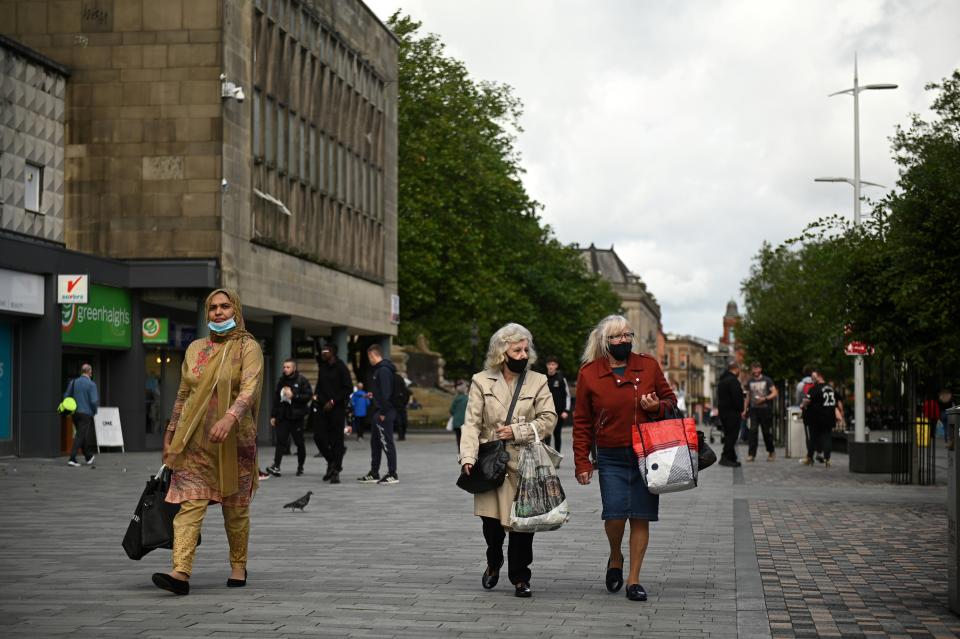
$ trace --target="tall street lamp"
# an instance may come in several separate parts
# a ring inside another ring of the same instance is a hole
[[[859,118],[859,93],[868,90],[883,90],[896,89],[898,85],[886,83],[859,85],[857,59],[855,53],[854,78],[854,83],[852,88],[832,93],[828,97],[844,94],[851,94],[854,99],[854,177],[852,181],[847,178],[816,178],[817,182],[845,182],[851,184],[854,189],[854,223],[858,226],[861,222],[861,184],[876,186],[880,185],[862,181],[860,177]],[[855,384],[855,442],[862,442],[866,441],[865,420],[865,395],[864,362],[863,355],[856,355],[855,360],[854,380]]]

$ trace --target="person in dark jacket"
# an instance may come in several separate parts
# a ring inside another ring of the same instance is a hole
[[[276,446],[273,466],[266,468],[267,472],[276,477],[282,476],[280,468],[284,450],[291,436],[297,446],[298,467],[296,476],[303,475],[306,452],[303,435],[304,423],[311,397],[311,388],[307,379],[298,372],[295,360],[288,359],[283,362],[283,373],[278,380],[273,398],[270,425],[276,429]]]
[[[548,445],[552,445],[559,453],[561,449],[561,430],[570,414],[570,398],[568,385],[562,371],[560,370],[558,357],[550,356],[546,360],[548,387],[554,399],[557,421],[551,436],[544,439]]]
[[[337,348],[335,344],[326,344],[321,348],[317,383],[314,397],[317,414],[314,436],[319,450],[327,462],[327,471],[322,480],[339,485],[343,457],[346,451],[344,443],[344,431],[346,423],[346,414],[353,388],[349,370],[344,362],[337,357]]]
[[[96,456],[96,437],[94,419],[98,409],[99,398],[96,384],[92,380],[93,371],[90,364],[84,363],[81,367],[81,374],[70,382],[63,398],[74,397],[77,407],[72,417],[76,432],[70,453],[68,465],[76,467],[81,465],[77,460],[77,454],[82,448],[85,458],[86,465],[92,465]]]
[[[739,431],[744,404],[744,392],[739,379],[740,367],[737,361],[729,363],[727,369],[721,376],[717,385],[717,401],[723,436],[723,450],[719,463],[724,466],[737,467],[741,465],[737,458],[735,446]]]
[[[396,368],[390,360],[384,359],[381,347],[375,343],[367,349],[368,360],[373,368],[371,390],[373,409],[371,439],[371,466],[369,472],[357,480],[363,483],[375,483],[383,485],[398,483],[396,447],[394,439],[394,431],[397,412],[391,401]],[[383,454],[387,457],[388,473],[382,478],[378,475]]]

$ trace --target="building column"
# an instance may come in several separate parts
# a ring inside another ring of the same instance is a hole
[[[278,371],[284,360],[290,358],[292,354],[292,324],[290,316],[280,315],[273,316],[273,342],[274,368]]]
[[[331,333],[330,342],[336,346],[339,359],[345,362],[348,362],[348,344],[349,332],[346,327],[334,327]]]
[[[207,310],[205,301],[205,297],[200,297],[197,302],[197,318],[196,323],[197,337],[202,338],[208,336],[209,332]]]
[[[383,335],[379,337],[379,342],[382,352],[384,358],[390,359],[391,349],[391,345],[392,337],[389,335]]]

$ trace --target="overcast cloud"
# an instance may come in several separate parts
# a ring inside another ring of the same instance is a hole
[[[897,176],[887,140],[897,124],[907,124],[909,112],[927,113],[930,97],[922,85],[943,78],[960,65],[960,3],[955,0],[814,0],[791,2],[768,0],[718,0],[676,1],[366,0],[384,20],[398,8],[424,23],[424,30],[440,35],[450,54],[464,61],[475,78],[509,83],[526,106],[519,143],[529,193],[544,206],[543,217],[561,241],[615,248],[630,269],[642,277],[662,305],[664,330],[717,340],[727,300],[740,298],[739,287],[762,240],[778,243],[797,234],[807,223],[835,212],[852,217],[852,188],[843,184],[814,184],[816,176],[853,176],[853,98],[826,94],[852,86],[854,50],[859,52],[860,83],[899,83],[899,90],[862,92],[860,110],[862,179],[894,186]]]

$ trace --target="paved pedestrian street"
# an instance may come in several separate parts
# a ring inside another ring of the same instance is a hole
[[[284,459],[284,476],[263,482],[253,503],[248,587],[227,590],[227,545],[218,508],[209,510],[187,598],[156,590],[149,574],[169,569],[170,551],[157,550],[138,562],[128,560],[119,544],[145,480],[159,465],[159,453],[103,453],[94,467],[69,468],[64,460],[0,458],[0,637],[84,637],[489,637],[502,633],[524,638],[555,637],[952,637],[960,635],[960,621],[946,609],[946,487],[894,487],[886,476],[849,475],[846,456],[836,455],[833,468],[799,466],[795,459],[759,460],[735,470],[716,466],[703,472],[699,489],[661,497],[661,519],[654,527],[641,581],[651,596],[647,603],[629,602],[622,592],[608,595],[602,582],[608,554],[599,518],[600,502],[597,483],[582,488],[573,481],[570,459],[560,469],[574,517],[562,530],[535,536],[532,599],[515,599],[505,574],[493,592],[481,589],[484,548],[479,522],[472,514],[472,498],[453,486],[457,471],[453,436],[414,434],[398,444],[400,485],[361,485],[352,480],[368,470],[367,442],[349,442],[343,484],[333,487],[320,481],[326,465],[310,456],[304,477],[294,477],[295,457]],[[291,513],[281,507],[311,489],[314,493],[305,512]]]

